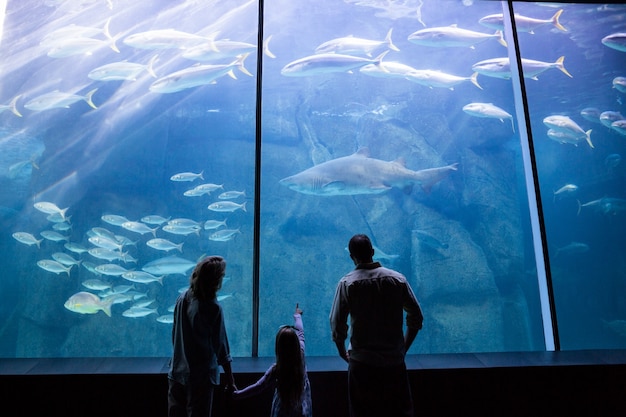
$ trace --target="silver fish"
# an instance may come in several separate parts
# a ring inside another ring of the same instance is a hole
[[[558,190],[554,191],[554,196],[572,194],[576,193],[578,190],[578,186],[574,184],[565,184],[565,185],[559,188]]]
[[[174,243],[166,239],[158,238],[154,238],[146,242],[146,245],[154,249],[168,252],[169,251],[175,249],[182,253],[183,245],[184,242],[179,244]]]
[[[176,256],[168,256],[148,263],[143,266],[141,270],[158,276],[172,274],[180,274],[185,275],[191,269],[195,267],[196,263]]]
[[[611,128],[618,133],[622,135],[626,136],[626,119],[621,119],[623,120],[618,120],[611,123]]]
[[[167,224],[162,227],[162,230],[168,233],[179,235],[185,235],[183,236],[189,235],[194,233],[199,236],[201,227],[197,226],[183,226],[171,224]]]
[[[401,78],[406,79],[409,72],[416,71],[416,69],[408,65],[399,62],[391,61],[385,61],[379,64],[368,64],[360,68],[360,72],[369,76],[381,78]]]
[[[158,316],[156,320],[161,323],[169,324],[173,323],[173,314],[165,314],[165,315]]]
[[[96,266],[95,269],[98,272],[104,275],[113,276],[120,276],[129,271],[129,270],[121,266],[116,264],[108,263],[109,264],[104,264]]]
[[[37,265],[41,268],[47,271],[52,272],[56,274],[65,273],[70,277],[70,272],[73,266],[74,265],[67,266],[67,267],[57,261],[45,259],[37,261]]]
[[[36,245],[39,249],[41,243],[44,239],[38,239],[33,235],[31,233],[25,232],[16,232],[12,234],[13,238],[22,243],[28,245]]]
[[[154,30],[131,34],[124,39],[123,43],[129,46],[140,49],[184,49],[203,44],[209,45],[213,50],[218,51],[213,42],[213,38],[201,36],[173,29],[165,29],[161,30]]]
[[[602,38],[601,43],[608,47],[622,52],[626,52],[626,32],[622,32],[620,33],[614,33],[609,35]]]
[[[113,304],[112,300],[101,300],[97,295],[87,292],[78,292],[70,297],[64,304],[64,307],[69,310],[81,314],[95,314],[100,311],[103,311],[107,316],[111,317],[111,305]]]
[[[457,163],[450,165],[436,168],[414,171],[407,169],[401,160],[387,162],[369,157],[369,152],[366,148],[362,148],[352,155],[331,160],[317,165],[292,176],[282,179],[280,183],[295,191],[306,194],[324,196],[372,194],[380,194],[393,188],[410,189],[414,184],[419,184],[425,191],[429,191],[432,186],[457,169]]]
[[[511,79],[511,70],[509,57],[503,58],[494,58],[481,61],[472,65],[472,70],[486,76],[505,79]],[[524,78],[528,78],[536,80],[538,75],[547,70],[553,68],[557,68],[569,77],[574,78],[564,67],[564,56],[562,56],[552,63],[522,58],[522,71]]]
[[[232,240],[236,235],[241,233],[239,229],[240,228],[236,229],[222,229],[213,233],[209,236],[209,240],[216,241],[224,242],[227,241]]]
[[[206,43],[189,48],[183,51],[181,55],[184,58],[200,62],[214,62],[228,59],[232,59],[240,55],[254,53],[258,49],[256,45],[244,42],[222,39],[224,40],[214,40],[212,44]]]
[[[374,52],[383,48],[389,49],[395,51],[399,51],[396,45],[393,44],[392,39],[392,29],[389,29],[384,40],[378,41],[351,36],[336,38],[320,44],[315,50],[316,54],[324,54],[331,53],[353,55],[362,55],[371,57]]]
[[[148,233],[152,233],[153,236],[156,237],[156,231],[158,230],[158,226],[152,229],[142,222],[130,221],[122,224],[121,226],[125,229],[142,235]]]
[[[47,55],[53,58],[62,58],[80,54],[91,55],[98,49],[108,46],[109,48],[118,53],[120,52],[114,39],[101,40],[87,37],[80,37],[76,38],[66,38],[52,43]]]
[[[69,237],[61,234],[55,231],[47,230],[43,230],[45,231],[40,232],[40,235],[46,239],[52,241],[57,242],[65,240],[65,241],[69,241]]]
[[[599,120],[603,125],[607,127],[612,128],[612,123],[619,120],[623,120],[624,118],[620,112],[616,111],[605,111],[600,114],[599,119]]]
[[[144,284],[153,282],[157,282],[163,286],[163,281],[164,275],[159,276],[155,276],[147,272],[143,271],[128,271],[121,274],[122,278],[132,282],[140,283]]]
[[[65,215],[69,207],[64,209],[60,209],[56,204],[49,202],[43,201],[41,202],[37,202],[32,206],[38,210],[44,213],[49,214],[60,214],[63,219],[65,219]]]
[[[218,195],[218,199],[227,199],[225,200],[231,199],[235,199],[239,197],[245,197],[245,191],[227,191]]]
[[[32,111],[43,111],[58,108],[69,108],[71,104],[83,100],[93,109],[97,109],[97,107],[92,100],[93,96],[98,89],[97,88],[90,91],[85,96],[57,91],[46,93],[34,98],[26,103],[24,107]]]
[[[540,19],[528,17],[518,14],[514,14],[516,29],[520,32],[534,33],[534,30],[545,25],[553,25],[559,30],[567,32],[567,29],[560,24],[559,19],[564,9],[560,9],[549,19]],[[504,31],[503,14],[492,14],[479,19],[480,24],[486,27],[498,30]]]
[[[160,225],[166,222],[170,219],[170,217],[166,218],[158,215],[148,215],[141,218],[141,221],[148,224],[156,225]]]
[[[554,256],[555,258],[560,255],[562,256],[566,256],[574,254],[578,254],[587,252],[591,248],[587,244],[580,242],[571,242],[565,246],[557,248]]]
[[[209,220],[205,221],[204,225],[204,229],[207,230],[211,230],[216,229],[223,226],[227,228],[226,219],[222,220],[224,221],[213,220]]]
[[[98,67],[92,70],[87,74],[90,79],[101,81],[106,81],[125,80],[134,81],[144,72],[146,72],[155,78],[158,78],[153,68],[154,64],[159,57],[156,55],[151,58],[147,64],[134,63],[125,61],[106,64]]]
[[[82,282],[81,284],[88,289],[90,289],[96,291],[103,291],[111,288],[112,284],[108,282],[100,280],[101,279],[92,278],[94,279],[88,279]]]
[[[289,63],[282,68],[281,74],[285,76],[298,77],[350,71],[364,66],[370,64],[381,65],[383,57],[390,51],[385,51],[374,59],[360,57],[349,55],[331,53],[321,54],[317,54],[298,59]]]
[[[544,118],[543,123],[554,132],[549,133],[549,137],[562,143],[570,143],[576,145],[583,140],[587,142],[591,148],[595,148],[590,137],[592,130],[585,131],[575,122],[567,116],[557,115],[552,115]],[[561,135],[555,134],[555,132],[561,132]]]
[[[450,26],[428,28],[419,30],[413,33],[408,36],[408,41],[418,45],[433,47],[469,47],[473,49],[475,45],[491,39],[494,39],[506,46],[503,37],[501,29],[493,34],[488,34],[466,29],[460,28],[455,24]]]
[[[196,65],[167,75],[156,80],[149,88],[150,91],[156,93],[173,93],[195,87],[214,83],[218,78],[227,75],[236,80],[234,69],[237,68],[243,73],[249,76],[254,76],[244,67],[244,61],[248,55],[244,54],[229,64],[214,64]]]
[[[246,211],[246,201],[240,204],[230,201],[221,201],[210,204],[207,208],[212,211],[219,212],[233,212],[239,209]]]
[[[415,70],[406,74],[407,79],[416,83],[430,87],[447,88],[453,91],[453,87],[463,82],[470,82],[480,89],[482,89],[477,80],[478,72],[474,72],[471,76],[467,77],[458,76],[435,70]]]
[[[151,314],[157,314],[158,316],[158,312],[157,308],[134,307],[131,307],[123,312],[122,314],[124,317],[135,318],[143,317],[147,316]]]
[[[112,214],[106,214],[101,216],[101,219],[107,223],[112,225],[119,226],[124,223],[130,221],[124,216]]]
[[[515,132],[515,128],[513,118],[511,114],[500,108],[490,103],[473,102],[466,105],[461,109],[468,114],[475,117],[488,118],[492,118],[499,119],[502,123],[506,119],[510,119],[513,131]]]
[[[626,93],[626,77],[620,76],[613,78],[612,84],[613,88],[614,88],[623,93]]]
[[[203,170],[199,173],[187,172],[183,172],[172,175],[170,178],[171,181],[182,182],[189,182],[194,181],[197,179],[204,179],[203,176]]]
[[[597,123],[601,123],[600,121],[600,117],[601,111],[598,109],[594,107],[588,107],[586,108],[585,108],[580,111],[580,115],[585,119],[592,122]]]
[[[81,265],[79,264],[83,261],[82,260],[78,260],[67,254],[63,252],[56,252],[51,255],[54,260],[66,266],[77,265]]]

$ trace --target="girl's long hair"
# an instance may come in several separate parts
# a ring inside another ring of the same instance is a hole
[[[225,273],[226,263],[222,257],[218,256],[207,256],[199,262],[194,269],[190,278],[190,286],[194,296],[200,300],[210,300],[215,298],[217,292],[221,287],[223,278]]]
[[[277,333],[275,345],[276,357],[276,372],[278,393],[282,404],[288,409],[296,408],[300,404],[305,382],[305,367],[303,353],[302,355],[299,339],[296,330],[293,326],[282,326]]]

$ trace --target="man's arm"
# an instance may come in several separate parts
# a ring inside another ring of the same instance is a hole
[[[413,328],[407,328],[405,334],[404,338],[405,346],[405,354],[409,350],[419,331],[419,329]]]

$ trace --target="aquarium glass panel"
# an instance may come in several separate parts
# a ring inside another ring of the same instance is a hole
[[[218,297],[224,309],[233,356],[250,355],[253,199],[255,138],[257,1],[8,0],[0,47],[0,118],[0,204],[2,269],[0,276],[0,357],[63,357],[170,356],[172,307],[181,290],[186,289],[193,266],[204,255],[221,254],[227,261],[226,276]]]
[[[354,268],[346,249],[353,234],[367,233],[375,244],[375,260],[406,275],[424,309],[424,326],[409,352],[415,353],[490,352],[545,350],[533,241],[527,193],[511,76],[490,71],[485,61],[509,56],[500,28],[494,28],[480,19],[503,12],[501,2],[345,0],[325,7],[317,3],[280,0],[265,3],[265,38],[270,40],[263,61],[263,135],[261,209],[259,355],[272,356],[275,332],[281,324],[291,324],[296,302],[303,309],[308,355],[337,355],[330,333],[328,317],[335,289],[340,277]]]
[[[621,159],[626,152],[626,106],[626,9],[625,5],[573,4],[544,5],[514,2],[521,55],[526,61],[524,68],[526,89],[544,216],[560,346],[565,350],[626,347],[626,321],[624,249],[626,245],[626,167]]]

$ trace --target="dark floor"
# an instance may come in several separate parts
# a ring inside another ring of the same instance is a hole
[[[407,360],[417,416],[595,416],[626,416],[626,349],[596,351],[434,355],[411,355]],[[0,400],[3,405],[0,416],[23,416],[44,417],[50,415],[93,417],[101,416],[166,417],[167,358],[87,358],[83,359],[0,359]],[[308,357],[307,362],[312,389],[315,417],[347,417],[346,364],[337,357]],[[271,393],[235,403],[217,393],[214,416],[269,416]],[[233,364],[238,386],[242,387],[254,382],[272,362],[273,358],[235,358]],[[15,406],[19,411],[8,414]]]

